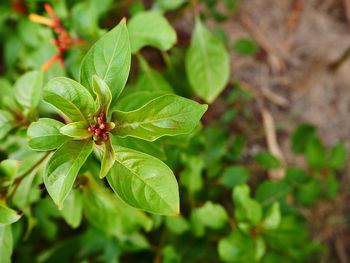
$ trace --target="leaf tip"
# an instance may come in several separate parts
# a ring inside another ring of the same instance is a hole
[[[120,23],[120,24],[124,24],[125,25],[127,20],[126,17],[123,17]]]

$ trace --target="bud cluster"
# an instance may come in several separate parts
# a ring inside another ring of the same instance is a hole
[[[106,141],[110,138],[109,137],[108,133],[113,129],[114,125],[112,123],[108,123],[107,124],[105,115],[102,112],[97,118],[97,123],[92,125],[88,127],[88,131],[91,133],[94,138],[94,140],[98,142]]]

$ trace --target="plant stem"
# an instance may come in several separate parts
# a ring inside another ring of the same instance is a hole
[[[37,170],[40,166],[46,159],[50,154],[52,152],[48,152],[40,159],[27,171],[20,176],[16,178],[15,177],[14,184],[15,184],[14,187],[8,196],[7,199],[12,199],[19,186],[22,180],[28,175],[32,173],[32,172]]]

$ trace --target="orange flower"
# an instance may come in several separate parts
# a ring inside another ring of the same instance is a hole
[[[70,35],[62,25],[60,19],[56,15],[53,9],[49,4],[45,4],[44,7],[50,18],[45,17],[37,14],[30,14],[29,19],[34,22],[45,25],[53,29],[57,36],[52,40],[53,43],[56,47],[58,54],[53,56],[49,61],[42,65],[42,71],[47,71],[57,60],[64,68],[64,61],[63,57],[66,51],[75,45],[80,44],[83,42],[79,39],[72,38]]]

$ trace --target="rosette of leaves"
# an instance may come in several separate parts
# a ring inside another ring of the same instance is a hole
[[[88,52],[81,63],[79,82],[63,77],[52,78],[46,85],[43,92],[43,99],[61,112],[68,121],[64,123],[51,118],[42,118],[31,124],[28,130],[29,146],[33,149],[39,151],[55,151],[48,161],[44,175],[44,183],[49,194],[58,207],[62,207],[66,198],[71,191],[80,169],[93,151],[102,153],[101,160],[100,179],[106,177],[109,184],[116,194],[129,205],[154,213],[168,215],[174,215],[179,213],[179,198],[177,182],[173,173],[169,167],[158,159],[147,154],[117,145],[111,144],[111,136],[125,137],[129,136],[149,141],[153,141],[163,136],[172,136],[189,133],[197,126],[201,117],[206,110],[207,106],[173,94],[163,94],[153,99],[138,109],[126,112],[118,110],[114,110],[128,78],[131,60],[131,50],[127,27],[124,19],[122,22],[96,42]]]

